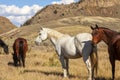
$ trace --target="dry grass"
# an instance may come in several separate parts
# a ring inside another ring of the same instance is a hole
[[[63,78],[62,74],[62,70],[61,65],[56,54],[54,50],[54,47],[50,44],[48,40],[44,42],[41,46],[37,46],[34,44],[34,40],[37,34],[35,33],[34,33],[27,36],[26,35],[22,35],[22,37],[26,38],[28,40],[29,48],[29,52],[27,52],[26,62],[26,66],[25,68],[19,67],[17,68],[13,66],[13,62],[11,52],[12,54],[12,45],[16,37],[12,38],[9,38],[5,40],[10,46],[9,45],[10,50],[10,54],[9,55],[5,55],[1,54],[0,57],[0,80],[86,80],[88,76],[87,70],[85,65],[82,59],[83,58],[78,59],[74,59],[70,60],[70,78]],[[96,78],[98,80],[109,80],[111,76],[111,66],[109,62],[107,51],[107,48],[105,44],[101,43],[100,43],[98,48],[99,61],[99,65],[98,74]],[[75,25],[77,26],[70,26],[54,28],[56,30],[66,34],[75,35],[78,33],[83,32],[90,32],[92,31],[88,28],[90,27],[81,26]],[[119,80],[120,78],[120,62],[116,62],[116,79]]]

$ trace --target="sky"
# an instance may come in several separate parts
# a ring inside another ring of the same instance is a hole
[[[68,4],[79,1],[80,0],[0,0],[0,16],[3,16],[7,18],[15,25],[19,27],[21,25],[27,20],[29,19],[33,16],[34,16],[36,12],[40,10],[44,7],[48,5],[55,4]]]

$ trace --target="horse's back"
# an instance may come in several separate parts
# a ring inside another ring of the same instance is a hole
[[[81,33],[73,37],[69,36],[65,36],[58,40],[58,42],[60,45],[62,49],[61,52],[62,50],[62,54],[63,52],[65,56],[71,58],[78,58],[82,56],[80,55],[86,54],[84,55],[89,55],[92,49],[92,44],[91,46],[92,41],[92,37],[91,34],[87,33]]]
[[[87,41],[92,40],[92,35],[89,33],[80,33],[75,36],[78,40],[83,41]]]
[[[22,38],[17,38],[14,43],[13,46],[13,48],[14,52],[18,54],[19,50],[19,48],[22,42],[22,46],[24,50],[24,52],[25,54],[28,49],[28,47],[26,39]]]

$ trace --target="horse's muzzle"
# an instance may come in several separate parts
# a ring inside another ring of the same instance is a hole
[[[95,48],[97,45],[96,43],[92,43],[92,44]]]
[[[39,42],[35,41],[35,44],[39,46],[41,44]]]

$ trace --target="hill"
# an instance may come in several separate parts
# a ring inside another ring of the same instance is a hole
[[[120,4],[119,0],[80,0],[79,2],[66,5],[63,4],[59,5],[60,4],[49,5],[45,7],[41,10],[36,13],[32,18],[26,21],[23,25],[26,26],[24,25],[37,24],[43,24],[49,22],[49,21],[58,19],[70,17],[83,16],[94,16],[111,17],[120,18]]]
[[[7,32],[15,28],[17,27],[11,23],[10,20],[4,17],[0,16],[0,34],[3,33]]]

